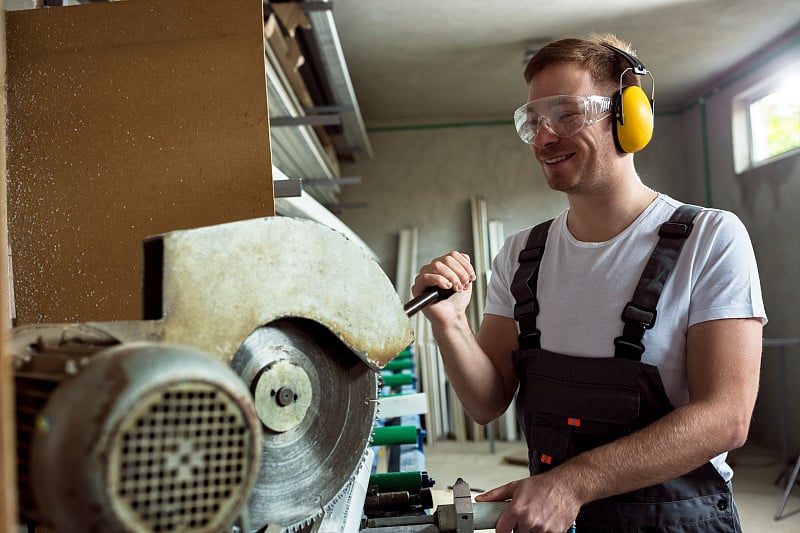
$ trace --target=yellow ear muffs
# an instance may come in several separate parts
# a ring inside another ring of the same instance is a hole
[[[613,134],[616,145],[623,153],[634,153],[640,151],[650,142],[653,132],[653,111],[651,101],[642,89],[637,86],[627,86],[615,95],[614,110]]]
[[[637,58],[625,51],[605,43],[601,44],[622,57],[630,66],[620,74],[620,89],[615,96],[613,107],[614,112],[613,129],[613,135],[615,143],[618,149],[625,153],[634,153],[643,149],[651,140],[653,132],[653,105],[654,85],[655,81],[652,75]],[[624,74],[629,71],[640,76],[649,75],[653,83],[649,99],[640,87],[634,85],[622,88]]]

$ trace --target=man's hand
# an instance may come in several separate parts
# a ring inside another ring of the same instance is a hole
[[[526,532],[545,533],[566,533],[572,525],[580,509],[580,504],[568,484],[559,479],[555,470],[545,473],[511,482],[476,496],[475,501],[498,501],[511,500],[506,512],[499,519],[496,526],[496,533]]]
[[[453,289],[457,293],[446,300],[426,307],[423,312],[429,319],[445,322],[454,320],[456,316],[463,315],[471,297],[471,282],[477,278],[468,256],[456,250],[434,260],[421,268],[412,287],[412,294],[417,297],[431,287],[440,287],[444,289]]]

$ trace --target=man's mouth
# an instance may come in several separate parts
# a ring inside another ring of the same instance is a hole
[[[570,158],[575,154],[564,154],[566,155],[561,155],[549,158],[543,158],[544,163],[548,164],[555,164]]]

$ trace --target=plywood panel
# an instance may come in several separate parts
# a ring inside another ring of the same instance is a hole
[[[8,70],[9,214],[10,244],[13,255],[17,324],[141,318],[142,240],[147,236],[170,231],[274,214],[263,41],[262,0],[132,0],[7,13]]]
[[[7,265],[6,180],[6,105],[5,84],[0,89],[0,531],[13,531],[17,523],[16,479],[13,376],[12,363],[8,349],[8,342],[11,323],[8,302],[9,291]],[[0,81],[4,81],[6,69],[5,25],[4,1],[0,0]]]

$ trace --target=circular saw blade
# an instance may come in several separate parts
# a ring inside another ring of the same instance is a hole
[[[257,329],[244,341],[230,364],[254,391],[261,378],[275,379],[275,373],[269,371],[277,365],[294,365],[293,380],[297,380],[297,372],[303,372],[311,386],[311,394],[304,418],[284,431],[277,431],[263,424],[262,462],[259,474],[248,503],[251,526],[255,531],[274,525],[285,531],[296,531],[308,525],[331,508],[346,490],[361,464],[369,443],[377,412],[378,384],[377,374],[373,371],[328,330],[315,322],[301,319],[283,319]]]

